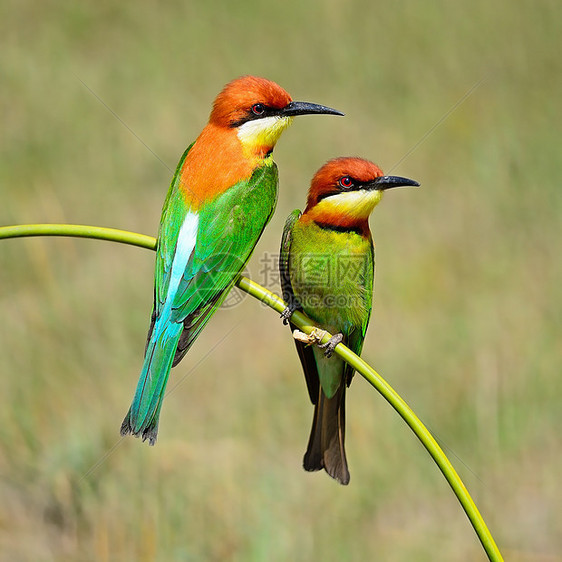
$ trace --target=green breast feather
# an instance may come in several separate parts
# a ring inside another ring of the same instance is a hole
[[[290,265],[292,289],[295,295],[306,313],[313,319],[330,331],[340,331],[349,337],[356,330],[360,336],[364,337],[371,312],[374,272],[374,255],[372,241],[354,232],[342,232],[321,228],[313,223],[298,223],[294,226],[292,234]]]

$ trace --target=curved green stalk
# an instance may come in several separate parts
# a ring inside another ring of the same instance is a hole
[[[156,247],[156,238],[132,232],[109,228],[93,226],[64,224],[31,224],[29,225],[17,225],[0,227],[0,239],[24,237],[49,236],[57,236],[76,237],[98,239],[122,243],[141,247],[154,250]]]
[[[392,406],[414,432],[440,469],[459,501],[475,530],[489,559],[494,562],[503,561],[501,553],[469,493],[452,465],[432,435],[407,404],[381,376],[368,364],[344,345],[339,343],[334,351],[368,381]],[[36,224],[0,227],[0,239],[35,236],[67,236],[100,239],[128,244],[154,250],[156,246],[156,238],[132,232],[92,226],[56,224]],[[236,285],[245,292],[264,303],[280,314],[286,306],[283,300],[255,282],[241,276]],[[291,322],[308,335],[316,325],[303,314],[296,311],[291,318]],[[325,342],[332,336],[327,332],[322,341]]]

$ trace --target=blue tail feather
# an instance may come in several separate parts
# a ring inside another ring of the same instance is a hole
[[[183,327],[183,323],[175,323],[161,317],[156,322],[146,349],[144,362],[133,402],[121,426],[121,435],[126,435],[130,433],[137,437],[142,437],[143,441],[148,439],[150,445],[154,445],[157,437],[159,417],[167,382]]]

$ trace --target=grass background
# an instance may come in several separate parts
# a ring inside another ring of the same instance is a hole
[[[376,161],[385,171],[418,179],[423,188],[389,193],[370,221],[377,244],[377,286],[374,312],[363,355],[397,389],[445,445],[508,561],[562,560],[561,334],[562,296],[560,151],[562,76],[559,2],[552,0],[436,2],[347,0],[213,3],[208,1],[119,3],[106,0],[77,3],[5,0],[0,8],[2,27],[0,59],[0,223],[67,222],[112,226],[155,235],[165,193],[178,157],[207,121],[211,101],[226,81],[248,72],[276,80],[297,99],[323,103],[347,112],[345,118],[302,117],[282,137],[275,153],[282,177],[278,209],[247,270],[251,277],[275,289],[262,258],[276,252],[285,216],[303,203],[310,176],[328,157],[357,154]],[[300,467],[313,414],[291,338],[274,314],[249,298],[215,316],[181,365],[173,371],[156,448],[117,435],[139,373],[152,297],[153,253],[104,242],[63,239],[8,240],[0,244],[0,561],[396,560],[437,561],[485,559],[466,517],[436,467],[404,424],[367,383],[356,376],[348,398],[348,454],[352,476],[350,487],[340,487],[324,474],[307,474]],[[476,89],[445,120],[439,121],[478,82]]]

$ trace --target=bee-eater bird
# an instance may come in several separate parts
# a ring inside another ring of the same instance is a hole
[[[272,151],[280,135],[291,123],[294,116],[309,114],[344,115],[339,111],[317,104],[294,101],[286,91],[274,82],[253,76],[245,76],[228,83],[215,99],[208,123],[195,141],[186,150],[180,160],[164,203],[157,241],[153,307],[146,345],[144,362],[132,404],[121,426],[121,435],[132,434],[154,445],[157,438],[159,416],[170,369],[179,363],[234,284],[273,213],[277,199],[278,177],[277,167],[272,158]]]
[[[418,186],[418,182],[405,178],[385,175],[375,164],[364,159],[343,157],[328,161],[315,175],[311,182],[306,209],[302,215],[298,209],[289,215],[284,228],[280,256],[280,271],[283,296],[288,306],[282,315],[285,324],[295,310],[302,310],[320,327],[335,335],[324,345],[311,347],[300,341],[295,341],[298,353],[304,372],[310,398],[314,406],[313,424],[303,464],[306,471],[325,470],[333,478],[345,485],[350,479],[345,450],[345,393],[354,373],[353,369],[338,356],[331,357],[336,345],[342,342],[359,356],[361,352],[371,312],[374,282],[374,247],[368,221],[371,212],[380,201],[386,189],[401,186]]]

